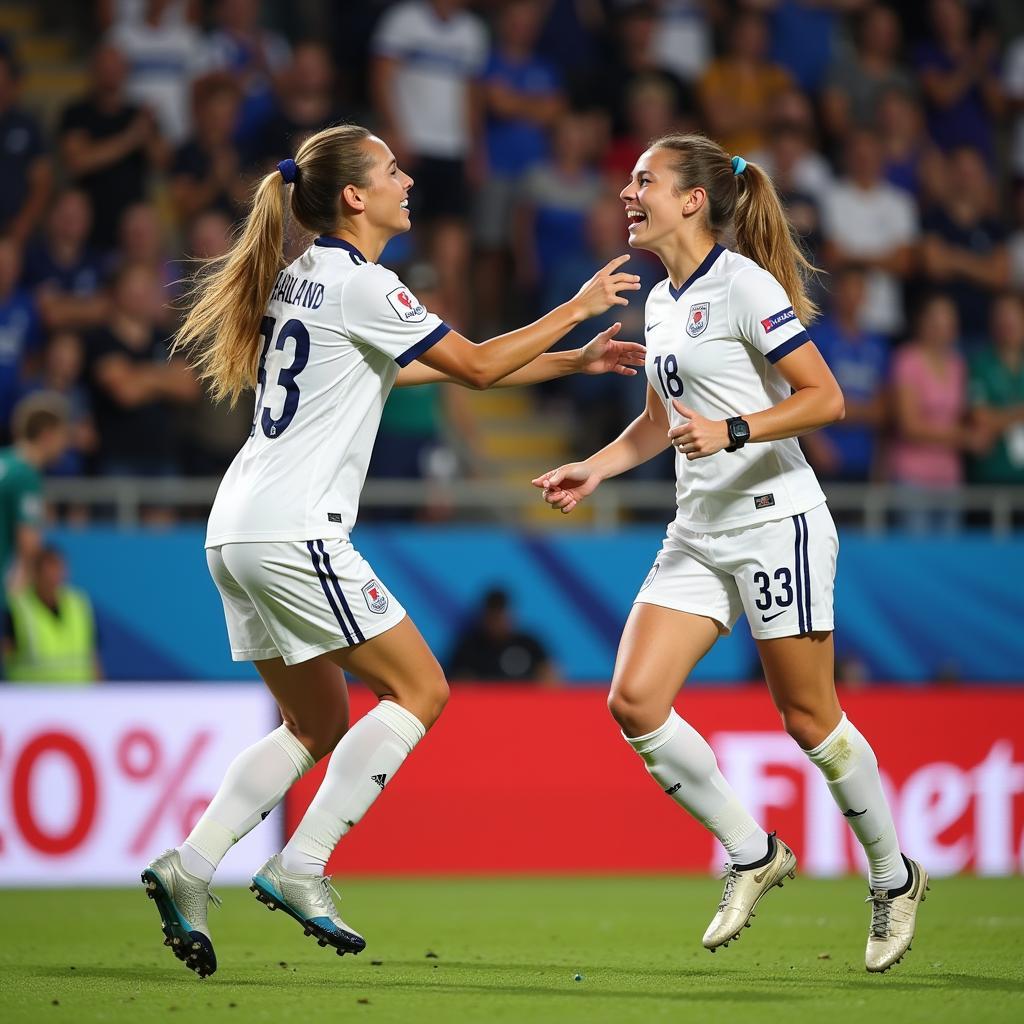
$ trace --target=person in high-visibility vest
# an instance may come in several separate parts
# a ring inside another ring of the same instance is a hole
[[[8,682],[70,685],[94,683],[102,677],[97,651],[97,635],[91,602],[84,592],[66,583],[66,564],[60,551],[47,545],[38,553],[32,564],[31,578],[26,586],[7,593],[8,611],[4,641],[6,678]]]

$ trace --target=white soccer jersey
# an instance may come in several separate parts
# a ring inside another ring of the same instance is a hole
[[[667,279],[653,288],[646,303],[646,371],[650,384],[665,404],[671,427],[685,422],[671,402],[675,398],[704,416],[715,419],[749,415],[775,405],[791,394],[790,386],[772,364],[810,339],[779,282],[752,260],[716,245],[695,272],[677,291]],[[718,532],[807,512],[826,499],[795,438],[776,441],[751,443],[739,450],[692,461],[676,452],[678,524],[699,533]]]
[[[209,518],[206,547],[232,542],[306,540],[346,537],[356,522],[359,499],[385,401],[401,367],[407,365],[446,335],[450,328],[420,304],[392,271],[368,261],[350,243],[331,237],[321,237],[277,277],[262,323],[261,354],[254,420],[250,435],[224,476]]]

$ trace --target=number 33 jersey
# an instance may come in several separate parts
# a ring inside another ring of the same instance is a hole
[[[686,422],[673,404],[674,399],[711,419],[746,416],[778,404],[792,393],[790,387],[774,363],[810,340],[779,282],[752,260],[716,245],[695,272],[677,291],[667,279],[652,289],[646,304],[646,371],[649,383],[665,406],[671,427]],[[742,449],[692,461],[676,452],[677,506],[676,522],[693,532],[712,533],[805,513],[826,499],[795,438],[778,441],[749,443]]]
[[[249,436],[223,478],[209,518],[206,547],[233,542],[303,540],[347,537],[356,521],[360,495],[385,401],[401,367],[413,361],[449,332],[448,326],[427,310],[390,270],[366,260],[351,244],[333,237],[321,237],[277,277],[262,321],[254,419]]]

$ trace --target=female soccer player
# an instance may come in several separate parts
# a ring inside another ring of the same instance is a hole
[[[868,857],[872,911],[865,963],[869,971],[886,971],[908,950],[928,877],[920,866],[902,855],[872,749],[839,706],[833,680],[832,597],[838,539],[822,492],[795,438],[843,418],[844,397],[803,326],[816,313],[802,278],[809,267],[791,235],[771,179],[759,168],[699,135],[668,135],[654,142],[639,160],[622,194],[632,247],[650,250],[662,259],[669,277],[652,290],[646,303],[646,410],[613,442],[583,462],[563,466],[534,480],[551,506],[568,514],[606,478],[625,472],[673,444],[677,448],[677,512],[660,553],[642,585],[622,636],[609,700],[610,711],[658,784],[719,839],[730,857],[722,900],[702,942],[711,951],[739,936],[763,894],[795,873],[796,859],[789,848],[756,824],[723,777],[707,742],[673,710],[673,701],[692,668],[746,611],[771,694],[788,732],[818,767]],[[727,250],[718,240],[732,226],[738,251]]]
[[[227,850],[261,821],[302,774],[333,749],[325,780],[290,841],[254,876],[252,889],[272,910],[278,906],[339,955],[364,949],[364,939],[339,918],[323,868],[339,839],[358,822],[443,709],[449,692],[441,668],[401,605],[348,541],[382,408],[392,384],[447,380],[478,388],[543,380],[581,368],[634,373],[644,348],[613,340],[614,328],[578,352],[540,355],[575,325],[629,300],[621,293],[640,288],[637,276],[618,271],[629,255],[615,258],[569,301],[529,326],[476,346],[429,312],[393,273],[376,262],[388,239],[410,228],[407,198],[413,180],[401,171],[387,145],[361,126],[347,125],[316,133],[258,186],[252,210],[238,242],[203,283],[177,338],[216,397],[234,400],[249,386],[257,390],[251,435],[228,469],[211,510],[206,541],[208,564],[223,601],[233,659],[252,661],[279,705],[285,724],[236,757],[208,808],[183,845],[160,856],[142,874],[160,912],[167,945],[201,977],[217,969],[207,921],[210,880]],[[292,265],[282,266],[285,197],[297,223],[318,237]],[[347,693],[342,668],[366,682],[380,702],[349,730]]]

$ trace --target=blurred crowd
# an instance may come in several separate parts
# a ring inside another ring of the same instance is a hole
[[[255,181],[321,126],[352,119],[378,130],[413,177],[413,232],[393,241],[381,258],[430,295],[433,308],[470,337],[480,340],[526,321],[565,299],[608,258],[625,250],[626,229],[618,194],[648,140],[670,130],[704,131],[773,174],[795,227],[822,273],[815,285],[824,314],[810,330],[847,395],[847,420],[806,440],[807,455],[825,480],[894,482],[929,493],[973,482],[1024,484],[1024,14],[1021,4],[956,0],[887,4],[863,0],[376,0],[319,5],[251,0],[105,0],[94,5],[83,43],[89,89],[45,118],[20,95],[26,72],[13,39],[0,43],[0,431],[7,431],[14,403],[37,389],[63,394],[73,415],[71,445],[49,472],[67,475],[204,475],[221,473],[248,432],[251,407],[213,407],[186,366],[166,353],[196,262],[224,254]],[[450,432],[471,439],[466,410],[435,389],[389,404],[373,474],[424,475]],[[642,404],[642,379],[569,378],[542,389],[543,401],[568,414],[580,455],[612,437]],[[642,340],[642,304],[621,313],[622,336]],[[636,254],[631,265],[650,287],[660,277],[659,264]],[[602,323],[582,327],[565,345],[585,341]],[[425,455],[409,457],[410,436]]]

